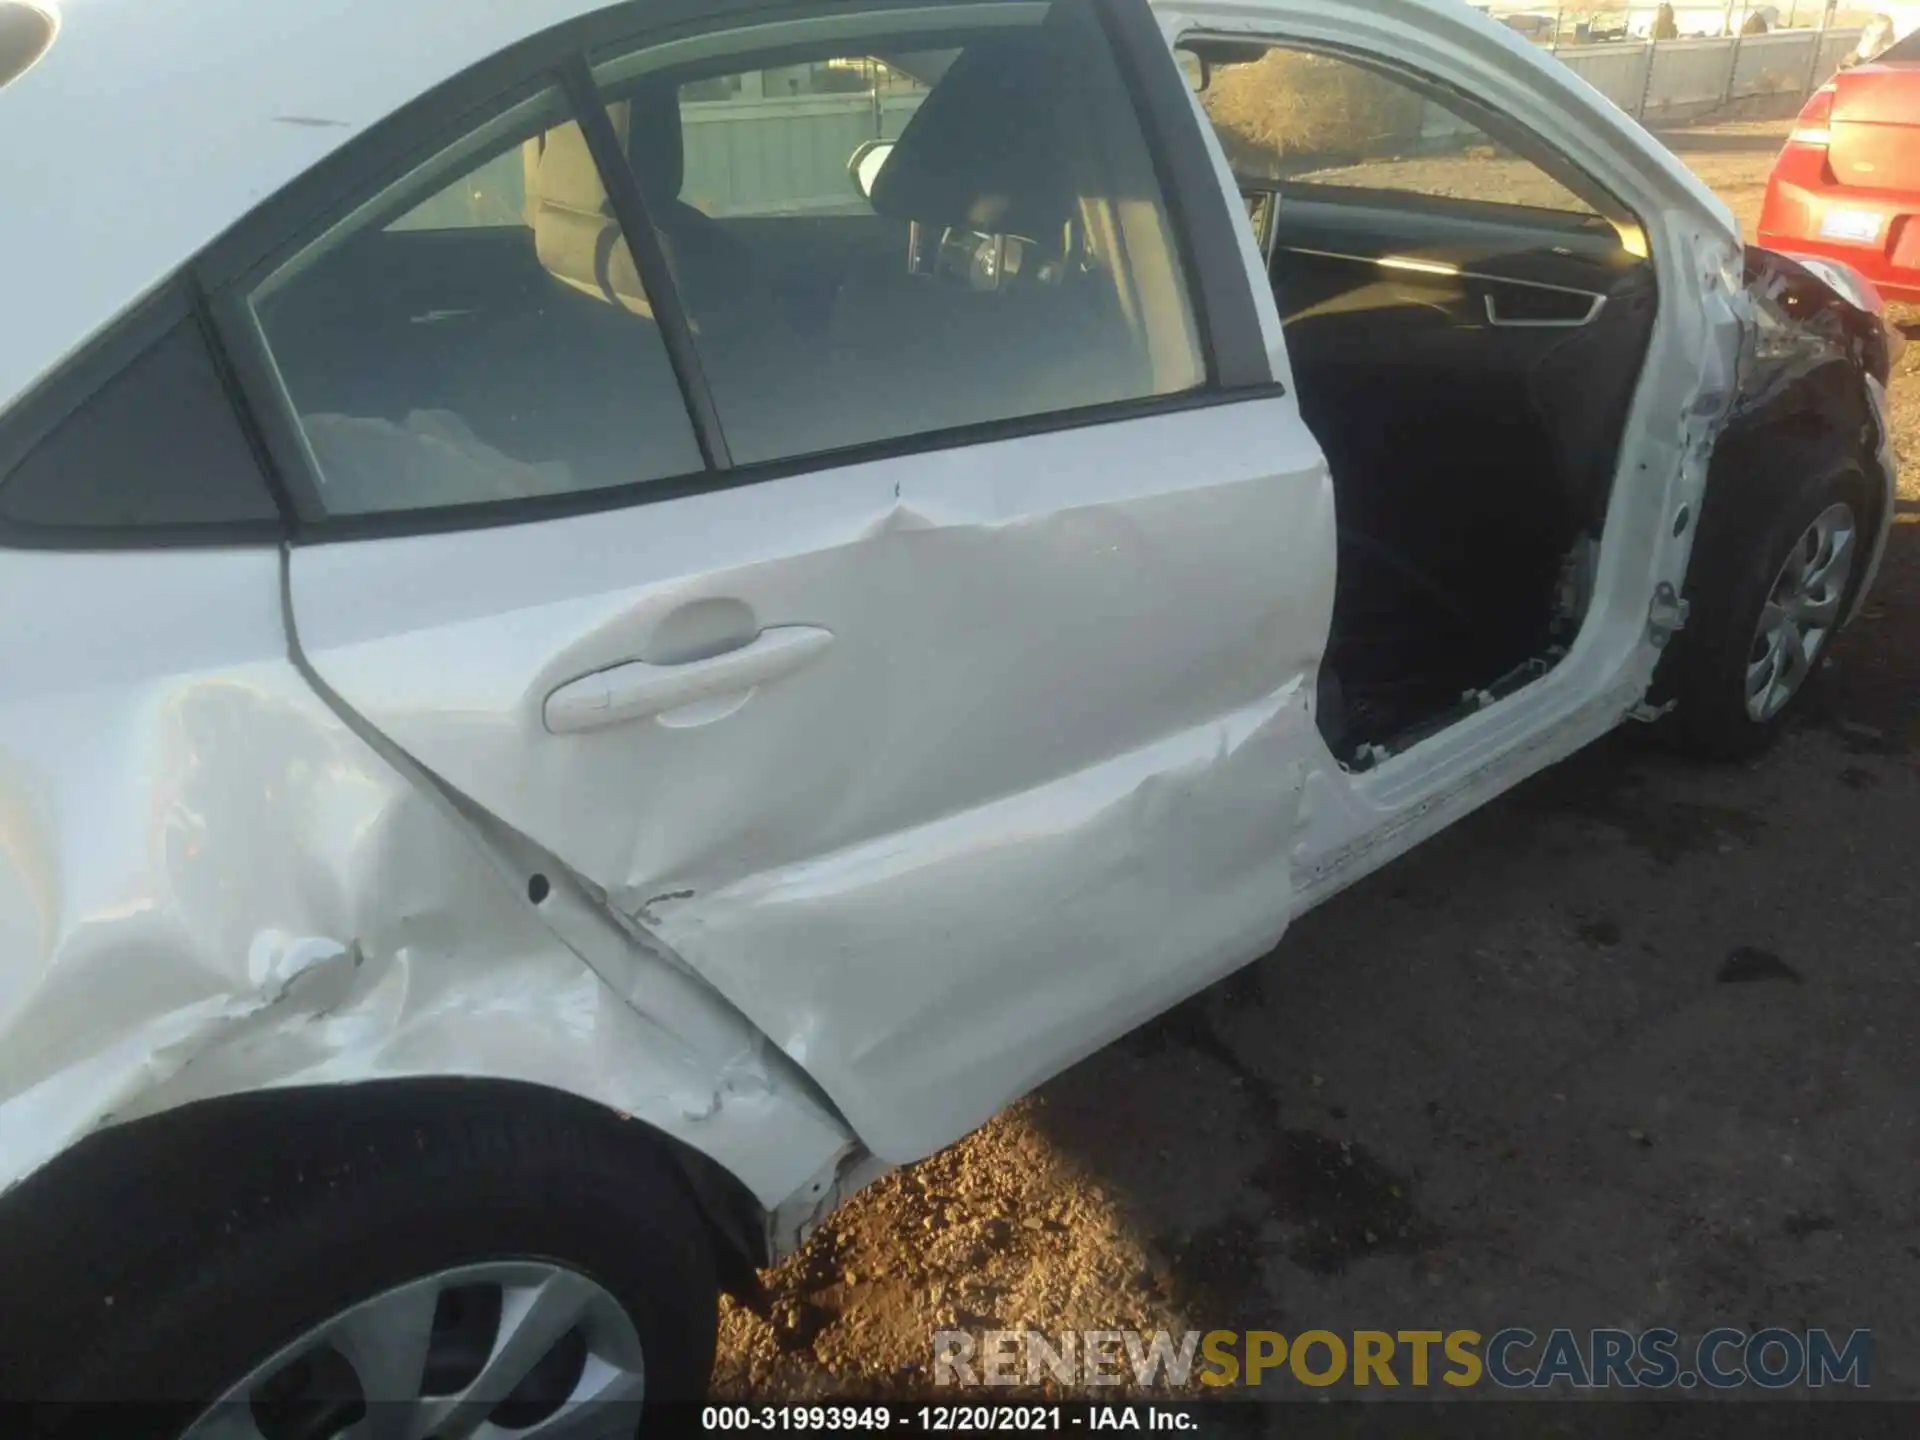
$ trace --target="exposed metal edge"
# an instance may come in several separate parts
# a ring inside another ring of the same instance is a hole
[[[774,1207],[767,1215],[766,1248],[769,1264],[776,1264],[799,1250],[832,1213],[861,1190],[896,1167],[874,1156],[857,1142],[842,1150],[792,1195]]]

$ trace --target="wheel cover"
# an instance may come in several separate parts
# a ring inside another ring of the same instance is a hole
[[[1749,718],[1759,724],[1772,720],[1804,685],[1836,629],[1855,564],[1858,526],[1851,506],[1838,501],[1822,511],[1791,548],[1773,584],[1753,637],[1746,675],[1746,707]]]
[[[634,1433],[645,1382],[641,1342],[626,1309],[603,1287],[575,1271],[535,1260],[471,1265],[424,1276],[359,1302],[311,1329],[240,1380],[188,1428],[181,1440],[310,1440],[338,1436],[359,1440],[453,1440],[458,1437],[558,1440]]]

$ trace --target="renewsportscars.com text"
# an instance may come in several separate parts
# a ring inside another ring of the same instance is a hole
[[[933,1338],[933,1380],[939,1386],[1125,1385],[1169,1388],[1285,1385],[1399,1388],[1496,1386],[1505,1389],[1690,1389],[1870,1387],[1873,1361],[1872,1331],[1717,1328],[1690,1340],[1667,1328],[1534,1331],[1512,1326],[1489,1334],[1464,1329],[1264,1331],[1152,1332],[1109,1330],[1050,1333],[1030,1330],[938,1331]]]

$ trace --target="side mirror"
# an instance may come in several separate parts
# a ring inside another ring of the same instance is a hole
[[[1191,91],[1196,94],[1204,93],[1211,84],[1211,67],[1206,58],[1190,50],[1181,49],[1176,51],[1176,57]]]
[[[856,148],[849,160],[847,168],[850,179],[863,198],[870,199],[874,186],[896,143],[893,139],[873,139],[864,142]]]

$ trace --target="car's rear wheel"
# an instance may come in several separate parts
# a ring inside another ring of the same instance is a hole
[[[264,1155],[240,1154],[195,1176],[152,1176],[161,1193],[150,1215],[129,1207],[124,1224],[88,1238],[71,1301],[84,1313],[55,1320],[65,1338],[45,1369],[44,1398],[137,1400],[141,1433],[194,1440],[293,1440],[338,1435],[628,1436],[666,1405],[702,1396],[710,1373],[717,1325],[717,1287],[704,1225],[681,1175],[664,1152],[615,1119],[510,1109],[429,1113],[401,1122],[344,1108]],[[98,1414],[50,1405],[43,1416],[54,1434],[85,1433]]]
[[[1784,439],[1768,456],[1768,468],[1785,483],[1744,486],[1739,476],[1717,477],[1707,525],[1703,525],[1688,589],[1692,609],[1677,651],[1675,735],[1684,750],[1707,758],[1738,759],[1755,755],[1782,731],[1827,657],[1864,580],[1878,511],[1877,492],[1858,460],[1829,437]]]
[[[634,1434],[646,1393],[645,1347],[628,1307],[603,1285],[581,1271],[549,1261],[493,1261],[454,1267],[395,1285],[320,1321],[250,1370],[186,1427],[182,1440],[317,1440],[369,1420],[369,1432],[404,1437],[472,1434],[491,1425],[528,1438]]]

